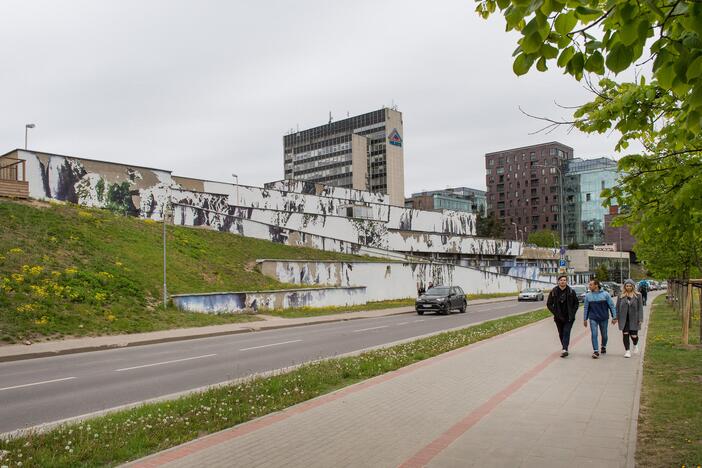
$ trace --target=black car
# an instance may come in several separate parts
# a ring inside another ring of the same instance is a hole
[[[415,307],[417,314],[422,315],[428,311],[433,311],[444,314],[448,314],[453,310],[458,310],[462,313],[466,312],[467,300],[464,292],[459,286],[437,286],[429,289],[416,300]]]

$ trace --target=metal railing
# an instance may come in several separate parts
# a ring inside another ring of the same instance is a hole
[[[0,180],[19,181],[26,181],[26,160],[4,160],[7,161],[15,161],[8,164],[4,163],[0,160]]]

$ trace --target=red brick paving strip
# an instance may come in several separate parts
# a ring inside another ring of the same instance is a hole
[[[513,335],[541,322],[538,321],[490,338],[439,355],[372,378],[329,394],[301,403],[277,413],[270,414],[257,419],[178,446],[129,465],[135,468],[147,468],[160,466],[170,462],[264,428],[294,416],[360,391],[407,374],[419,369],[468,351],[491,341]]]
[[[433,458],[444,450],[485,416],[491,413],[499,404],[517,391],[523,386],[540,373],[554,361],[560,357],[560,351],[550,355],[540,363],[523,374],[502,390],[494,395],[488,400],[419,451],[413,456],[402,464],[399,468],[412,468],[425,467]],[[573,346],[587,335],[583,333],[570,342]]]

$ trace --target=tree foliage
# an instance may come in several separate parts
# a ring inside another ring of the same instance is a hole
[[[531,233],[528,236],[527,242],[530,244],[534,244],[539,247],[555,248],[560,244],[559,237],[554,231],[550,230],[539,230]]]
[[[595,274],[595,277],[600,281],[608,281],[610,280],[609,269],[608,269],[606,264],[602,263],[597,267]]]
[[[520,33],[513,66],[516,75],[526,74],[534,65],[541,72],[553,65],[580,81],[584,78],[595,99],[576,109],[570,122],[549,121],[547,128],[565,123],[587,133],[606,133],[616,129],[621,134],[615,149],[624,152],[634,140],[644,147],[642,154],[629,154],[620,159],[619,168],[623,175],[618,186],[603,193],[608,203],[628,207],[628,214],[614,222],[628,224],[637,239],[636,254],[654,272],[689,274],[692,267],[699,269],[702,248],[702,142],[702,3],[698,0],[505,0],[479,0],[476,11],[485,18],[499,10],[505,17],[507,28]],[[626,70],[633,71],[637,77],[634,81],[617,81],[615,76]],[[679,253],[671,253],[670,249],[680,249]]]
[[[493,238],[504,238],[504,225],[502,221],[495,216],[490,216],[484,217],[479,212],[476,216],[476,233],[478,237]]]

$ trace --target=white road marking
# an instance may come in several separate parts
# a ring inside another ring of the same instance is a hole
[[[245,351],[254,349],[258,349],[268,347],[277,346],[286,344],[300,342],[304,340],[299,339],[297,340],[287,341],[283,342],[264,345],[246,348],[241,349],[238,351]]]
[[[409,323],[410,322],[401,322],[396,325],[405,325]]]
[[[426,320],[424,319],[420,319],[418,320],[414,320],[413,323],[423,322]]]
[[[155,366],[187,361],[191,360],[200,359],[208,357],[216,356],[218,354],[209,354],[205,355],[174,360],[155,363],[125,368],[117,369],[114,371],[119,372],[137,369]]]
[[[27,387],[32,386],[45,384],[76,379],[76,377],[66,377],[68,378],[63,378],[45,381],[43,381],[32,383],[2,388],[0,388],[0,391],[8,390]]]
[[[355,330],[352,332],[359,332],[372,330],[386,328],[389,326],[385,325],[384,326],[380,326],[376,327],[367,328]]]

